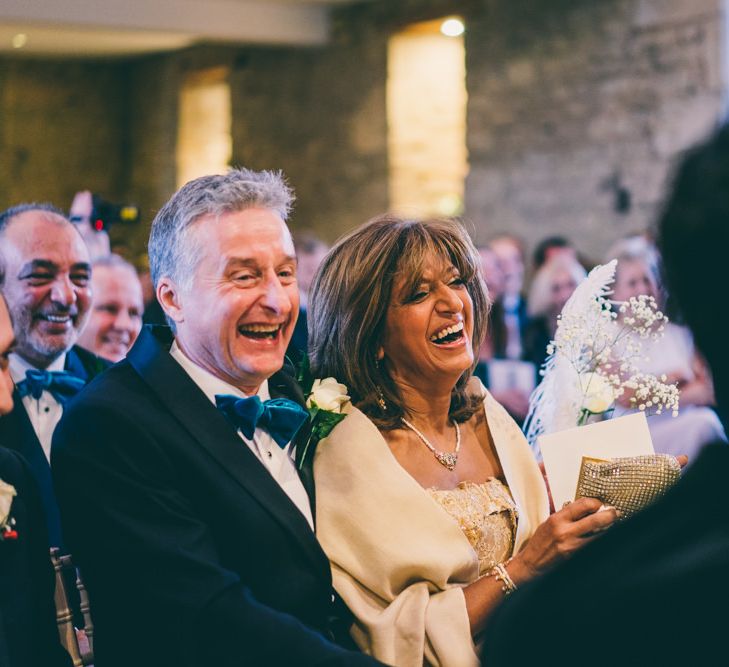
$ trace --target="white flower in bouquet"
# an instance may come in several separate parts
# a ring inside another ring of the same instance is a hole
[[[658,309],[654,297],[644,296],[634,297],[619,305],[620,321],[608,298],[615,274],[617,259],[606,264],[595,267],[577,288],[565,305],[559,318],[554,339],[547,348],[548,357],[541,372],[543,379],[532,395],[525,427],[527,438],[534,448],[538,436],[582,425],[596,415],[608,416],[617,399],[625,394],[631,405],[641,410],[659,413],[669,409],[676,415],[678,408],[678,389],[661,378],[639,372],[636,362],[644,355],[643,342],[659,339],[668,318]]]
[[[602,414],[609,410],[613,405],[617,397],[617,392],[609,380],[597,372],[582,373],[579,377],[580,387],[583,393],[583,402],[582,406],[583,410],[591,414]]]

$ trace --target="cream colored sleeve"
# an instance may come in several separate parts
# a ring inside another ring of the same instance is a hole
[[[376,427],[360,411],[353,410],[318,447],[315,462],[317,535],[332,564],[334,586],[356,618],[352,635],[361,648],[381,661],[403,667],[429,664],[450,667],[478,665],[462,588],[478,577],[478,563],[475,553],[458,526],[397,463]]]

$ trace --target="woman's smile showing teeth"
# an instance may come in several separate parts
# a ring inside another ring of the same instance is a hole
[[[441,329],[430,337],[430,341],[437,345],[444,346],[450,344],[463,342],[465,339],[463,331],[464,329],[464,324],[462,321]]]

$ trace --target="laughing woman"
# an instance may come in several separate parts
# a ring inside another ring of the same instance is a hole
[[[471,374],[485,331],[489,302],[478,268],[478,256],[466,232],[451,221],[408,221],[386,216],[371,221],[339,241],[325,259],[314,282],[309,307],[309,330],[312,371],[319,377],[333,376],[347,385],[352,401],[346,418],[317,446],[315,463],[317,534],[331,562],[335,588],[355,615],[351,636],[364,651],[387,663],[403,667],[426,664],[459,667],[478,664],[474,643],[495,606],[518,586],[584,544],[592,534],[615,521],[614,511],[596,512],[601,503],[584,497],[549,517],[547,495],[540,471],[518,426]]]

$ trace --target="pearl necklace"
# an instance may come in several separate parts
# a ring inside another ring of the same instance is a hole
[[[401,417],[401,422],[418,436],[423,443],[433,454],[438,462],[445,466],[449,471],[453,471],[458,461],[459,452],[461,443],[461,438],[460,429],[458,423],[453,421],[456,432],[456,443],[454,452],[450,453],[437,450],[421,432],[412,424],[403,417]]]

